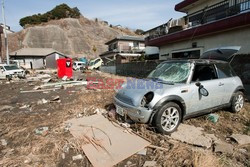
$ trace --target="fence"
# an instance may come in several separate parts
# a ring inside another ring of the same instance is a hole
[[[146,61],[144,62],[132,62],[120,64],[116,64],[116,66],[103,66],[99,69],[103,72],[105,72],[122,76],[130,77],[143,78],[149,75],[150,72],[156,68],[156,66],[162,61]]]

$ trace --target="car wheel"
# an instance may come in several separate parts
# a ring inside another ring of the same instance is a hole
[[[231,111],[234,113],[240,112],[244,106],[245,99],[244,98],[244,94],[241,92],[237,92],[236,94],[235,92],[234,98],[233,96],[231,107]]]
[[[7,75],[6,78],[7,81],[9,81],[13,78],[12,77],[11,75]]]
[[[175,131],[178,127],[181,121],[182,116],[182,112],[180,106],[177,104],[173,102],[169,102],[160,108],[160,109],[156,114],[154,118],[154,124],[159,132],[163,134],[170,134]]]

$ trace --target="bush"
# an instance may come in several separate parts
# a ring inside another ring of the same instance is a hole
[[[143,30],[139,29],[138,29],[134,32],[138,35],[142,35],[144,32]]]
[[[62,4],[55,7],[55,8],[48,12],[44,14],[41,14],[30,16],[25,17],[21,19],[20,20],[19,22],[22,27],[23,27],[26,25],[33,25],[40,24],[43,22],[47,22],[50,20],[60,19],[65,18],[79,18],[81,14],[79,9],[77,7],[73,8],[71,8],[66,4]]]

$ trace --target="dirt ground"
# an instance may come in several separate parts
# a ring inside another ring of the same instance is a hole
[[[39,81],[35,82],[29,82],[25,81],[16,81],[9,83],[5,81],[0,81],[0,139],[7,142],[5,145],[0,143],[0,166],[71,166],[92,166],[80,148],[78,143],[69,132],[64,122],[72,118],[86,116],[94,114],[101,109],[107,109],[107,106],[113,103],[114,90],[90,90],[83,86],[77,86],[66,88],[62,88],[54,91],[34,93],[22,93],[19,91],[28,90],[32,90],[35,86],[43,84]],[[147,155],[141,155],[136,154],[116,165],[119,166],[142,166],[147,161],[156,161],[158,166],[202,166],[206,167],[225,166],[250,166],[250,146],[245,146],[236,150],[242,149],[240,151],[236,151],[232,154],[215,154],[212,149],[204,149],[173,140],[166,136],[155,133],[154,128],[146,125],[135,124],[131,127],[134,132],[151,141],[153,145],[163,147],[165,150],[147,148]],[[250,135],[250,104],[247,103],[244,110],[237,114],[233,114],[227,111],[218,111],[219,119],[218,123],[213,123],[207,119],[207,116],[199,117],[184,121],[184,123],[204,128],[205,132],[211,133],[222,140],[228,143],[227,138],[234,133]],[[100,78],[115,77],[108,74],[93,72],[89,76]],[[40,102],[42,99],[51,100],[57,96],[61,97],[59,102],[50,102],[44,103]],[[36,128],[48,127],[47,131],[41,134],[36,134]],[[84,159],[78,160],[73,160],[72,157],[82,153]],[[230,143],[236,147],[236,143]]]

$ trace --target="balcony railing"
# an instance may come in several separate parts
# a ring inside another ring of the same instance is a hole
[[[230,4],[229,0],[227,0],[216,4],[209,7],[207,7],[202,10],[196,12],[185,17],[186,23],[186,25],[171,27],[167,23],[160,26],[148,32],[149,36],[148,35],[147,40],[151,40],[166,35],[176,32],[191,28],[208,23],[223,19],[232,16],[248,11],[250,11],[250,0],[237,0],[234,4]]]

